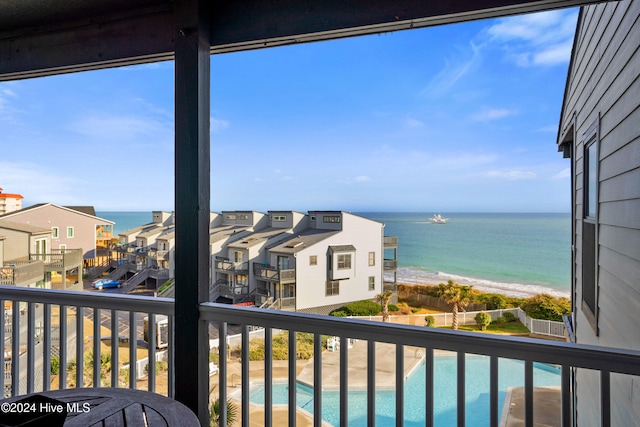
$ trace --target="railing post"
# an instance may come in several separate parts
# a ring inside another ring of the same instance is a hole
[[[199,304],[208,300],[209,253],[210,183],[210,11],[210,2],[206,0],[177,0],[174,7],[175,25],[175,189],[176,266],[175,327],[178,332],[175,337],[176,361],[175,397],[197,414],[202,425],[209,425],[208,402],[209,383],[208,366],[208,332],[207,323],[199,319]]]

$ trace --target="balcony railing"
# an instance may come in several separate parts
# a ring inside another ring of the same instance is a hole
[[[397,270],[398,266],[398,264],[397,260],[389,260],[385,259],[383,262],[383,266],[385,271]]]
[[[83,255],[82,249],[67,249],[63,250],[55,250],[50,253],[44,254],[30,254],[30,260],[36,260],[43,261],[44,265],[45,271],[59,271],[82,265]]]
[[[158,314],[168,317],[169,330],[173,331],[174,307],[172,299],[142,297],[7,287],[0,287],[0,306],[4,307],[5,302],[12,301],[14,307],[25,305],[26,315],[14,309],[9,319],[0,315],[0,343],[8,343],[4,351],[20,355],[19,359],[11,357],[9,365],[5,361],[5,368],[10,367],[10,371],[0,378],[0,390],[5,390],[5,396],[10,396],[72,386],[105,386],[138,388],[136,378],[140,378],[139,363],[129,363],[130,360],[140,360],[142,351],[149,360],[157,360],[158,339],[155,334],[149,334],[147,349],[141,351],[137,344],[144,338],[143,317],[149,317],[149,329],[154,331]],[[156,380],[159,376],[154,363],[148,364],[146,371],[146,388],[172,397],[174,388],[173,333],[169,333],[165,357],[169,367],[165,374],[166,380],[161,390],[156,387]],[[56,364],[60,366],[57,380],[52,382],[52,349],[57,348]],[[121,346],[123,342],[129,343],[126,361],[121,360]],[[93,354],[110,357],[86,357]],[[68,373],[67,366],[76,366]],[[24,332],[25,319],[28,332]],[[110,342],[106,348],[102,341]],[[90,330],[84,329],[88,325],[92,325]]]
[[[209,321],[210,340],[229,344],[220,345],[216,393],[221,402],[232,401],[239,409],[243,426],[255,422],[270,426],[274,424],[274,414],[282,406],[274,406],[274,355],[275,335],[285,331],[287,354],[283,367],[287,373],[287,410],[289,420],[296,420],[296,415],[314,413],[314,426],[322,425],[323,403],[322,390],[326,389],[332,373],[337,380],[339,424],[349,426],[349,408],[352,403],[349,371],[362,369],[366,396],[366,413],[361,415],[368,425],[373,425],[376,414],[376,366],[391,361],[395,412],[386,415],[402,426],[405,418],[405,370],[407,358],[425,357],[423,402],[426,426],[434,426],[434,397],[443,390],[434,388],[434,364],[437,350],[455,353],[455,375],[446,386],[451,386],[457,404],[454,411],[459,426],[465,425],[467,354],[487,356],[487,411],[491,426],[498,426],[501,414],[498,379],[501,374],[499,359],[506,358],[522,361],[524,374],[524,424],[532,427],[534,422],[534,361],[559,366],[561,410],[557,417],[563,426],[571,426],[571,374],[576,369],[598,370],[601,379],[600,394],[602,425],[610,425],[611,403],[612,373],[640,376],[640,351],[635,351],[522,338],[497,336],[414,326],[346,319],[207,303],[200,304],[200,320]],[[93,358],[86,375],[83,364],[85,352],[101,353],[102,335],[114,342],[128,339],[130,360],[138,359],[133,344],[143,335],[140,316],[150,316],[149,330],[155,330],[156,314],[169,316],[167,394],[173,396],[174,349],[173,336],[174,304],[170,299],[4,287],[0,287],[1,305],[6,301],[26,301],[28,330],[26,342],[12,332],[11,352],[23,355],[11,363],[11,378],[19,378],[24,356],[27,369],[23,388],[12,380],[7,394],[16,395],[35,391],[37,371],[43,376],[40,382],[46,390],[51,383],[51,357],[48,351],[40,351],[36,341],[41,340],[45,350],[51,347],[53,325],[58,323],[60,337],[68,337],[67,325],[70,312],[75,316],[76,329],[75,346],[76,359],[75,384],[122,386],[121,366],[115,346],[111,347],[111,366],[118,366],[102,379],[99,358]],[[302,331],[312,335],[312,375],[307,384],[313,391],[309,401],[299,402],[296,394],[300,351],[297,339]],[[256,415],[250,392],[259,378],[264,385],[263,413]],[[262,340],[264,362],[250,362],[250,352],[255,339]],[[343,344],[336,353],[323,352],[323,337],[328,335]],[[153,363],[148,365],[149,375],[146,388],[157,391],[156,380],[158,373]],[[155,334],[150,334],[146,358],[155,361],[157,340]],[[37,308],[42,310],[43,332],[38,339],[36,326]],[[60,366],[66,366],[71,356],[62,345],[60,352]],[[324,360],[333,356],[340,362],[323,373]],[[376,357],[379,346],[392,347],[390,357]],[[135,379],[140,368],[131,362],[127,370],[129,379]],[[62,369],[56,385],[67,388],[66,370]],[[14,309],[11,319],[13,326],[20,324],[21,314]],[[263,329],[262,338],[250,338],[250,330]],[[231,329],[239,329],[238,341],[229,338]],[[358,339],[360,347],[349,350],[347,343]],[[0,329],[0,342],[6,342],[4,323]],[[226,411],[221,411],[220,425],[226,425]],[[127,380],[125,386],[134,388],[138,386],[135,380]],[[85,320],[92,321],[92,331],[85,331]],[[210,351],[194,343],[192,351]],[[100,325],[108,325],[111,331],[103,334]],[[357,366],[353,361],[356,355],[364,359]],[[40,359],[44,369],[36,371],[35,367]],[[5,376],[0,376],[0,386],[6,386]],[[307,411],[300,410],[297,405],[305,403]],[[239,356],[234,362],[231,352]],[[0,322],[7,323],[2,315]]]
[[[292,284],[296,282],[295,269],[282,269],[280,270],[272,266],[259,263],[253,263],[254,273],[256,279],[261,280],[273,282],[281,284]]]
[[[226,272],[244,273],[248,272],[248,262],[233,262],[229,260],[224,258],[216,257],[215,264],[215,271]]]
[[[15,261],[17,262],[0,267],[0,285],[7,285],[26,286],[35,283],[44,279],[44,265],[42,261]]]
[[[385,248],[390,248],[397,247],[398,245],[398,237],[396,236],[384,236],[383,239],[383,243]]]

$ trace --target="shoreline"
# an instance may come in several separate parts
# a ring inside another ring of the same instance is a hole
[[[398,267],[397,283],[410,286],[415,285],[437,285],[441,283],[445,283],[450,279],[461,285],[470,286],[482,292],[495,293],[511,297],[527,298],[539,294],[547,294],[557,297],[561,297],[570,298],[570,292],[556,289],[549,286],[530,284],[502,282],[461,276],[440,272],[429,272],[417,267]]]

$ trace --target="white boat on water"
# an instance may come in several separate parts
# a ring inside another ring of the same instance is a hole
[[[430,221],[435,224],[445,224],[448,222],[449,218],[445,218],[443,217],[439,214],[435,214],[431,219],[430,217]]]

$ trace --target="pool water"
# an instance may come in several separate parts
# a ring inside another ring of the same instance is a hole
[[[466,424],[480,427],[489,426],[489,358],[482,356],[466,356],[466,376],[465,380],[466,402]],[[456,356],[436,356],[434,364],[434,424],[439,427],[457,426],[456,388],[457,362]],[[405,382],[404,395],[404,425],[408,427],[424,426],[425,414],[425,365],[421,363]],[[502,409],[508,387],[520,386],[524,384],[524,362],[507,359],[499,359],[499,404]],[[377,390],[376,395],[376,426],[395,426],[395,390]],[[366,391],[350,391],[348,395],[348,416],[349,426],[367,426],[367,398]],[[323,419],[336,427],[340,425],[339,398],[339,391],[324,391],[322,398],[322,411]],[[560,386],[560,371],[554,367],[540,364],[534,364],[534,386]],[[297,406],[313,414],[313,389],[298,383],[296,397]],[[288,384],[273,384],[273,404],[286,404],[288,400]],[[264,389],[262,385],[251,388],[250,402],[264,404]]]

